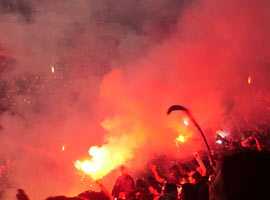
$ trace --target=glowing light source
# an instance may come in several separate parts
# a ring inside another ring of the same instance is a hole
[[[105,175],[110,172],[110,166],[107,165],[111,164],[115,164],[114,163],[110,163],[110,161],[113,162],[110,158],[109,154],[106,148],[104,147],[100,147],[94,146],[90,148],[88,152],[92,158],[91,160],[87,160],[81,161],[77,160],[74,164],[75,167],[80,171],[90,176],[95,180],[102,178]]]
[[[65,145],[62,146],[62,151],[65,151]]]
[[[218,130],[216,131],[217,135],[219,135],[223,138],[227,137],[229,134],[228,132],[220,130]]]
[[[222,144],[222,140],[217,140],[216,143],[218,144]]]
[[[189,124],[190,123],[186,120],[184,120],[184,123],[187,127]]]
[[[55,69],[53,65],[51,65],[51,72],[54,73],[55,73]]]
[[[100,151],[100,149],[96,146],[94,146],[90,148],[88,152],[89,154],[90,155],[94,157],[95,156],[101,156],[102,151]]]
[[[252,81],[252,76],[250,76],[252,75],[248,76],[248,84],[250,85]]]
[[[82,161],[77,160],[74,165],[75,165],[75,167],[79,170],[83,171],[84,173],[89,174],[92,172],[92,165],[91,161],[87,160],[80,162]]]
[[[113,170],[117,168],[122,165],[126,165],[127,161],[134,157],[133,148],[135,147],[130,147],[130,143],[131,144],[135,142],[138,143],[137,140],[141,140],[137,134],[123,134],[125,135],[115,137],[113,136],[106,138],[106,143],[101,146],[92,146],[88,152],[90,156],[89,158],[85,158],[81,160],[74,162],[75,169],[77,169],[79,173],[77,173],[83,177],[88,176],[95,180],[100,179],[105,176]],[[114,131],[115,127],[121,126],[119,129],[120,132],[122,130],[122,126],[118,125],[123,123],[121,118],[117,118],[117,120],[109,120],[105,121],[101,124],[106,131]],[[124,129],[123,132],[127,132]]]
[[[183,135],[179,135],[176,139],[178,142],[183,143],[185,142],[185,137]]]

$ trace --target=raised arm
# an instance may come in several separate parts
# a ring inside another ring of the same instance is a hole
[[[97,181],[96,179],[96,182],[100,188],[103,193],[111,200],[113,200],[113,198],[110,193],[107,189],[103,184],[101,180],[102,179],[98,179]]]
[[[164,183],[165,181],[165,179],[159,176],[158,171],[157,173],[156,166],[154,164],[150,164],[149,167],[150,169],[153,173],[155,177],[156,181],[161,182],[159,183]]]

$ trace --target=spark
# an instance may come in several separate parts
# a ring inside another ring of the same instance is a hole
[[[252,75],[248,76],[248,84],[250,85],[252,81],[252,76],[250,76]]]
[[[51,72],[54,73],[55,73],[55,69],[53,65],[51,65]]]
[[[218,144],[222,144],[222,140],[217,140],[216,143]]]

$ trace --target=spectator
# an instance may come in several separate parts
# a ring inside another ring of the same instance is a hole
[[[190,183],[191,181],[191,183],[196,184],[201,181],[202,177],[202,176],[199,172],[196,171],[192,174],[191,179]]]
[[[117,178],[117,179],[112,191],[112,195],[114,198],[125,199],[132,199],[136,197],[136,190],[134,181],[132,177],[128,174],[128,169],[125,167],[127,166],[121,166],[121,176]]]
[[[178,166],[179,165],[174,165],[170,168],[169,172],[169,176],[168,178],[164,178],[159,175],[157,171],[156,166],[152,164],[151,163],[149,167],[150,169],[153,173],[157,181],[164,184],[168,182],[168,183],[172,183],[177,185],[180,184],[181,176],[180,170]]]
[[[266,182],[270,180],[270,153],[266,152],[250,151],[244,151],[240,152],[235,152],[230,155],[226,156],[222,158],[220,164],[217,169],[216,173],[216,177],[210,187],[210,200],[252,200],[259,199],[261,200],[266,199],[270,199],[269,186]]]
[[[170,183],[166,183],[165,186],[164,190],[164,194],[158,199],[161,200],[176,200],[177,198],[178,191],[177,188],[176,184]]]
[[[209,177],[207,176],[203,176],[205,177],[202,177],[200,181],[196,184],[196,186],[198,189],[198,200],[209,200],[209,188],[208,183]]]
[[[155,178],[151,177],[149,177],[148,180],[148,187],[152,198],[150,199],[157,200],[158,200],[161,195],[162,191],[162,188],[156,180]]]
[[[20,189],[18,189],[17,191],[16,198],[17,196],[17,200],[29,200],[28,196],[25,194],[24,190]]]
[[[138,179],[136,182],[136,198],[140,200],[143,200],[150,199],[149,190],[149,189],[146,182],[142,179]]]
[[[187,184],[182,185],[181,197],[180,200],[197,200],[198,198],[198,191],[197,187],[193,184],[189,183],[185,183]]]

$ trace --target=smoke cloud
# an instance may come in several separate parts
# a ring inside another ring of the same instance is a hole
[[[268,38],[270,30],[270,3],[265,0],[228,0],[224,1],[204,0],[171,0],[167,1],[147,0],[116,0],[112,2],[108,0],[35,1],[27,0],[5,0],[0,3],[0,41],[1,69],[0,88],[1,92],[0,139],[0,162],[7,166],[4,177],[1,177],[0,192],[2,199],[15,199],[16,188],[23,188],[32,199],[44,199],[49,196],[63,194],[72,196],[89,188],[89,179],[81,182],[73,163],[77,159],[89,159],[88,151],[91,146],[105,147],[123,149],[127,156],[121,163],[130,166],[132,173],[146,168],[145,164],[156,154],[165,154],[178,158],[188,158],[194,152],[205,148],[199,134],[190,121],[187,127],[182,120],[189,120],[184,113],[176,112],[167,117],[166,112],[172,104],[180,104],[189,108],[207,134],[207,138],[212,142],[216,130],[221,129],[230,131],[235,126],[253,127],[259,123],[270,122],[269,82],[270,44]],[[104,180],[105,185],[110,189],[116,175],[113,170],[119,165],[118,163]],[[177,147],[175,140],[180,133],[186,137],[186,142]],[[247,77],[252,77],[250,85]]]

